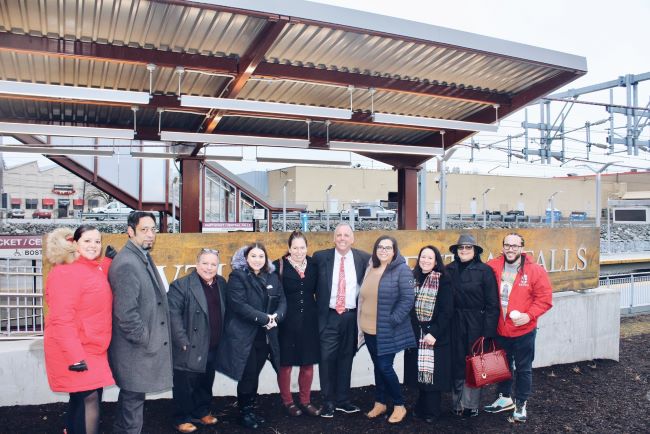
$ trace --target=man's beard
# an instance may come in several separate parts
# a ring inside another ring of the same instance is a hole
[[[521,256],[519,253],[513,260],[510,260],[506,257],[508,256],[504,256],[505,261],[509,264],[513,264],[520,260]]]

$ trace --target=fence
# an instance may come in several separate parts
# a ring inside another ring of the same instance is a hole
[[[41,260],[33,259],[8,259],[2,258],[0,262],[0,337],[9,337],[14,338],[24,336],[42,335],[43,330],[43,290]]]
[[[600,286],[602,286],[620,289],[621,293],[620,298],[620,303],[621,313],[630,314],[650,311],[650,273],[628,273],[624,274],[620,274],[601,276],[600,281]]]

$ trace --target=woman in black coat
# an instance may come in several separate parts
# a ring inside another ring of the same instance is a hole
[[[318,330],[317,313],[315,298],[317,278],[318,274],[316,265],[307,254],[307,241],[304,235],[299,231],[293,231],[288,240],[288,253],[273,263],[282,283],[287,302],[287,309],[286,320],[279,325],[280,365],[278,376],[278,382],[281,398],[288,414],[292,416],[299,416],[304,412],[311,416],[320,416],[320,410],[310,403],[311,387],[313,379],[313,365],[320,361],[320,339]],[[300,366],[298,381],[299,389],[300,408],[294,403],[290,386],[292,366]]]
[[[451,390],[451,321],[453,314],[453,298],[450,280],[446,273],[443,261],[439,250],[429,244],[421,249],[413,272],[416,284],[415,293],[415,305],[411,313],[411,321],[418,344],[418,348],[405,350],[405,384],[418,387],[419,394],[415,409],[415,416],[432,423],[441,416],[441,392]]]
[[[476,242],[473,236],[463,233],[455,244],[448,249],[454,254],[454,261],[446,267],[447,274],[451,277],[453,292],[454,314],[452,321],[452,376],[454,380],[452,391],[452,410],[454,414],[466,417],[474,417],[479,415],[480,394],[481,389],[468,388],[465,384],[465,357],[470,354],[472,345],[480,337],[495,337],[500,306],[496,281],[492,269],[481,261],[480,255],[483,250]]]
[[[241,415],[240,422],[244,427],[257,428],[265,420],[254,413],[254,406],[258,385],[259,375],[268,356],[277,372],[279,365],[279,348],[277,324],[284,319],[286,311],[286,302],[280,281],[269,264],[265,247],[260,243],[253,243],[238,251],[233,258],[231,264],[233,270],[229,277],[226,296],[227,304],[224,335],[219,345],[216,366],[216,370],[237,381],[237,397]]]

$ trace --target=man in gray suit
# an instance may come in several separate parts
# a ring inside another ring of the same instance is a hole
[[[313,258],[318,267],[318,280],[316,297],[321,348],[321,362],[319,366],[320,385],[325,402],[320,416],[332,419],[335,410],[347,413],[359,412],[360,408],[349,401],[351,374],[353,360],[357,347],[357,302],[360,286],[370,259],[369,253],[352,248],[354,241],[354,234],[349,224],[341,223],[334,229],[334,248],[314,252]]]
[[[115,380],[120,389],[118,401],[118,409],[114,424],[113,433],[142,433],[145,394],[172,389],[172,360],[169,312],[165,288],[149,253],[155,243],[156,229],[155,217],[151,212],[135,211],[129,215],[127,223],[128,243],[115,257],[109,270],[109,280],[113,293],[113,327],[112,338],[109,350],[109,360]]]

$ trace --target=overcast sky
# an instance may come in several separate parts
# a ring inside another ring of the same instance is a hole
[[[647,46],[647,28],[650,22],[650,0],[621,0],[614,2],[602,0],[547,0],[543,2],[508,0],[482,1],[478,0],[430,1],[400,0],[322,0],[318,2],[443,26],[587,57],[588,73],[566,88],[576,88],[614,79],[624,74],[638,74],[650,71],[650,59]],[[468,172],[521,175],[562,176],[569,172],[588,173],[586,169],[574,166],[582,163],[573,161],[560,168],[556,161],[552,165],[530,164],[514,158],[510,168],[504,167],[507,159],[505,152],[483,149],[475,154],[476,163],[470,165],[468,151],[461,147],[450,161],[449,166]],[[523,110],[503,120],[497,134],[478,134],[475,139],[483,146],[522,132]],[[576,106],[566,121],[567,127],[576,127],[609,117],[603,107]],[[599,151],[592,148],[591,159],[597,161],[621,161],[625,165],[636,167],[650,167],[650,154],[642,151],[638,157],[631,157],[622,152],[614,156],[598,155]],[[584,158],[586,146],[576,140],[567,142],[567,157]],[[260,164],[247,161],[240,163],[226,163],[227,167],[236,172],[260,169]],[[650,81],[639,85],[639,106],[645,106],[650,96]],[[608,91],[582,96],[580,100],[605,102],[609,100]],[[32,160],[32,155],[6,155],[9,164],[17,164]],[[604,143],[606,124],[592,130],[592,140]],[[352,153],[352,162],[375,167],[383,167]],[[615,104],[625,104],[623,87],[615,90]],[[529,110],[529,120],[539,122],[538,108],[532,106]],[[556,102],[552,107],[552,117],[557,116],[562,105]],[[583,130],[572,135],[578,140],[585,140]],[[522,149],[523,141],[514,140],[513,148]],[[649,127],[641,135],[642,140],[650,139]],[[618,115],[616,125],[624,126],[624,118]],[[609,172],[629,170],[621,167],[612,167]],[[530,137],[539,137],[539,131],[530,130]],[[244,151],[253,159],[254,149]],[[555,144],[553,150],[559,150],[559,145]]]

